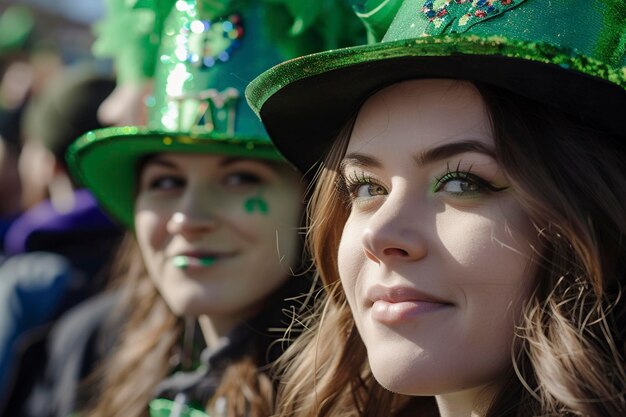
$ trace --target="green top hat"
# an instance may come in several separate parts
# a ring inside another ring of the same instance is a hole
[[[92,192],[107,211],[126,225],[132,228],[137,163],[147,155],[163,152],[208,153],[271,160],[282,160],[257,117],[246,104],[243,93],[248,82],[267,68],[289,57],[284,51],[293,47],[293,38],[287,46],[276,41],[269,26],[276,23],[281,14],[270,13],[276,11],[259,0],[225,1],[218,2],[219,10],[204,3],[191,0],[179,0],[174,3],[162,29],[160,53],[157,63],[154,96],[149,104],[149,123],[147,127],[113,127],[90,132],[81,137],[72,145],[67,155],[68,164],[75,177]],[[348,16],[349,9],[344,7],[344,15]],[[309,43],[305,35],[301,42]]]
[[[5,54],[22,50],[27,44],[29,39],[33,34],[35,23],[35,19],[31,11],[26,6],[10,6],[0,14],[0,54]]]
[[[463,79],[495,85],[555,107],[611,133],[626,137],[626,130],[623,119],[626,111],[626,3],[622,0],[370,0],[356,9],[375,39],[386,24],[388,29],[381,43],[320,53],[292,60],[268,70],[252,82],[246,92],[249,103],[258,113],[277,147],[290,161],[305,172],[321,159],[338,132],[366,98],[381,88],[398,81],[417,78],[446,78]],[[292,132],[299,132],[296,141]]]

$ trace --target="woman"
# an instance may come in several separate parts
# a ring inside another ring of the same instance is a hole
[[[287,8],[255,2],[226,2],[197,4],[193,1],[177,1],[165,21],[155,79],[155,93],[150,107],[151,123],[148,128],[127,127],[98,130],[81,137],[67,154],[72,171],[96,196],[103,206],[132,231],[121,251],[120,271],[121,299],[115,308],[117,324],[124,331],[89,387],[96,390],[80,414],[87,416],[193,415],[230,416],[267,416],[273,412],[274,383],[265,366],[282,352],[285,328],[296,310],[307,307],[306,295],[313,282],[301,273],[303,259],[298,231],[301,221],[303,183],[298,172],[286,163],[269,142],[262,126],[242,97],[246,81],[286,56],[284,48],[311,48],[306,43],[311,31],[290,38],[286,46],[274,40],[266,24],[290,17]],[[339,17],[344,7],[332,5]]]
[[[626,107],[626,71],[623,45],[626,9],[623,2],[460,1],[442,2],[405,0],[393,2],[365,2],[370,9],[360,11],[370,27],[390,27],[381,43],[308,56],[282,64],[254,80],[247,92],[251,104],[258,110],[276,146],[304,172],[321,163],[311,207],[310,245],[327,293],[323,303],[308,321],[308,330],[283,357],[284,376],[279,403],[279,416],[526,416],[549,415],[622,416],[626,412],[625,323],[626,304],[620,294],[626,278],[626,175],[623,168],[625,131],[620,115]],[[290,131],[305,132],[296,143],[288,136]],[[291,122],[281,127],[278,118]]]

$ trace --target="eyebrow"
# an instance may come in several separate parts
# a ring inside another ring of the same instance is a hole
[[[157,165],[166,167],[171,168],[175,168],[178,166],[164,158],[160,155],[157,154],[147,158],[143,161],[140,165],[141,170],[147,166],[152,165]]]
[[[474,140],[466,140],[458,142],[449,143],[419,152],[412,157],[419,167],[448,158],[462,153],[473,152],[484,154],[494,159],[496,158],[495,150],[481,142]],[[381,168],[382,164],[380,160],[373,156],[356,153],[348,153],[343,159],[340,164],[340,171],[344,170],[346,166],[350,165],[360,167]]]
[[[241,161],[249,160],[247,159],[249,158],[231,157],[224,157],[219,163],[219,165],[223,167],[226,166],[232,165]]]
[[[166,158],[159,154],[150,157],[145,161],[144,165],[154,164],[163,166],[171,168],[177,168],[179,165],[170,161]],[[243,160],[246,160],[246,158],[232,157],[223,157],[219,162],[219,166],[227,166],[232,165]]]

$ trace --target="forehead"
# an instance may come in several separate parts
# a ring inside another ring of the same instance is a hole
[[[156,154],[150,155],[144,159],[144,165],[150,165],[154,164],[159,165],[179,165],[183,167],[193,163],[206,164],[218,163],[226,157],[222,155],[208,154],[199,153],[201,154],[187,153],[160,153]]]
[[[139,180],[150,173],[166,170],[175,172],[180,175],[184,175],[208,177],[218,176],[236,169],[247,169],[269,171],[277,171],[280,169],[270,162],[256,159],[235,157],[224,155],[204,153],[168,153],[151,154],[139,162],[137,169],[137,174],[136,178]]]
[[[226,168],[233,165],[242,163],[248,166],[257,165],[270,168],[276,168],[277,164],[267,161],[259,159],[235,157],[226,155],[203,153],[162,153],[151,155],[145,158],[140,165],[142,169],[148,166],[159,166],[182,169],[209,168]]]
[[[494,143],[488,111],[482,98],[476,87],[469,82],[444,79],[423,79],[400,82],[385,88],[369,98],[359,111],[348,147],[349,152],[365,151],[369,148],[374,149],[378,147],[415,148],[427,148],[457,141],[470,140],[480,141],[491,147]]]

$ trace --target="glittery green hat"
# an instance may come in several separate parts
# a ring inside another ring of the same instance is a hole
[[[295,15],[278,0],[223,0],[219,2],[203,0],[179,0],[171,3],[171,9],[160,31],[161,42],[154,79],[154,94],[149,104],[149,123],[147,127],[113,127],[90,132],[79,138],[68,151],[67,158],[70,169],[79,182],[89,188],[107,211],[128,226],[133,224],[134,198],[138,163],[147,155],[164,152],[206,153],[272,160],[283,160],[271,143],[262,125],[243,97],[245,86],[258,74],[275,64],[298,53],[309,53],[330,46],[326,41],[310,41],[315,28],[294,33],[289,29],[295,20]],[[323,17],[323,9],[316,8],[312,22]],[[324,0],[303,0],[304,4],[330,4]],[[352,18],[358,24],[348,7],[343,6],[343,16]]]
[[[339,131],[367,97],[387,85],[403,80],[417,78],[446,78],[465,79],[498,86],[535,100],[549,104],[611,133],[626,136],[624,121],[626,108],[626,1],[618,0],[369,0],[356,7],[374,39],[385,33],[382,41],[368,45],[325,52],[295,59],[268,70],[253,81],[246,92],[249,103],[260,116],[275,144],[288,159],[303,171],[309,170],[320,160]]]

